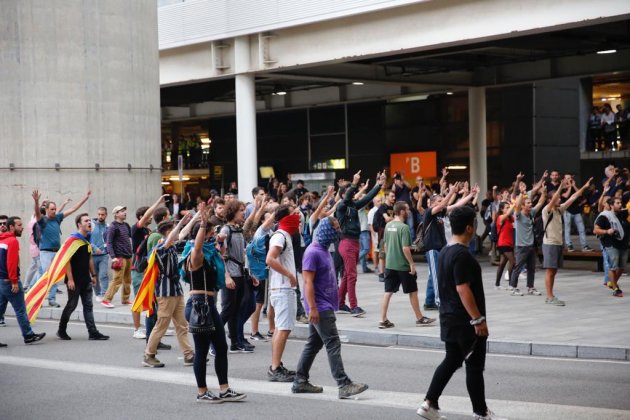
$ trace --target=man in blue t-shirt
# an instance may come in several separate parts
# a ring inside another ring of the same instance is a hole
[[[39,201],[42,195],[38,190],[34,190],[32,194],[34,201],[34,216],[40,228],[41,233],[41,237],[39,245],[40,251],[40,260],[43,273],[48,270],[54,257],[61,246],[61,232],[60,225],[64,218],[77,211],[90,197],[92,191],[88,191],[86,195],[73,207],[63,212],[57,213],[57,208],[54,202],[48,201],[45,208],[45,216],[41,215]],[[57,285],[55,284],[50,289],[48,299],[50,307],[61,307],[56,301]]]

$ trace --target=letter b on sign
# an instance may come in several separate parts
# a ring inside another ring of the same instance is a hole
[[[419,173],[420,171],[420,159],[417,157],[413,157],[410,159],[411,173],[414,174]]]

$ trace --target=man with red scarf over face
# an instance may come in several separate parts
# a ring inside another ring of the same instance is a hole
[[[339,287],[339,311],[349,312],[356,317],[366,314],[364,310],[358,306],[356,293],[357,271],[357,267],[359,252],[359,239],[361,231],[358,211],[367,205],[379,192],[386,179],[385,171],[377,175],[376,185],[365,196],[358,200],[353,200],[354,195],[356,194],[360,179],[360,170],[353,177],[352,183],[345,191],[341,190],[344,198],[339,204],[336,211],[336,217],[340,224],[341,228],[341,239],[338,250],[343,260],[344,266],[344,272]],[[350,307],[345,304],[346,293],[348,295]]]
[[[300,220],[299,209],[292,205],[281,205],[276,211],[274,216],[279,225],[275,233],[270,237],[269,246],[266,262],[269,267],[269,300],[274,310],[275,318],[275,329],[272,340],[272,363],[267,373],[271,382],[293,382],[296,372],[287,370],[283,365],[281,361],[288,337],[295,324],[297,307],[295,290],[297,286],[296,269],[291,236],[298,232]]]

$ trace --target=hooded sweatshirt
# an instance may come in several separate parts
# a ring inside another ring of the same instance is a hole
[[[5,232],[0,235],[0,280],[4,280],[9,279],[12,284],[17,284],[19,280],[19,243],[14,233],[10,232]]]

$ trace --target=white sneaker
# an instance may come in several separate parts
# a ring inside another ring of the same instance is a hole
[[[95,295],[95,300],[100,303],[100,301],[101,303],[103,299],[104,298],[98,295]]]
[[[133,338],[138,339],[146,339],[146,333],[139,328],[135,330],[133,334]]]
[[[165,336],[173,336],[175,335],[175,331],[172,329],[167,329],[167,330],[164,335]]]
[[[527,294],[528,293],[530,295],[541,296],[541,292],[537,291],[537,289],[535,288],[528,288]]]
[[[523,293],[517,288],[513,288],[515,289],[512,289],[511,295],[514,296],[523,296]]]
[[[424,401],[421,405],[419,409],[417,410],[417,414],[421,417],[428,420],[444,420],[447,418],[440,415],[439,410],[429,406],[428,402]]]
[[[505,280],[509,281],[510,279],[509,273],[510,272],[506,271],[504,272],[504,276],[503,276]]]
[[[473,413],[473,418],[476,420],[507,420],[506,418],[500,417],[499,417],[489,409],[488,409],[486,414],[487,415],[483,416]]]

